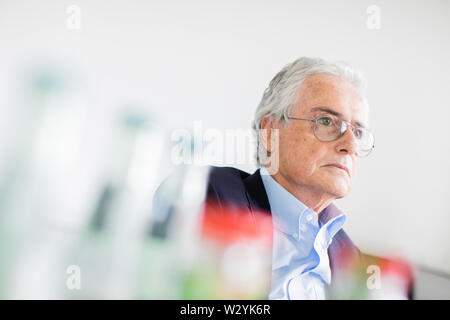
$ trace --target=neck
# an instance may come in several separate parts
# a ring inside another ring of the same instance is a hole
[[[276,181],[289,192],[293,195],[306,206],[312,210],[319,215],[331,202],[338,197],[331,195],[311,186],[305,185],[300,185],[291,183],[278,173],[271,177]]]

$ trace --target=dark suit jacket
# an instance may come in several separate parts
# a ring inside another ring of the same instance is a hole
[[[220,207],[235,208],[248,211],[252,216],[255,212],[264,212],[271,213],[270,205],[268,199],[259,170],[251,175],[238,169],[229,167],[212,167],[210,174],[207,192],[208,202]],[[341,258],[351,259],[361,261],[361,256],[360,251],[352,242],[345,232],[341,229],[334,237],[332,242],[328,248],[328,252],[333,284],[333,274],[341,264]],[[332,204],[323,210],[319,216],[319,221],[324,223],[341,213],[337,207]]]

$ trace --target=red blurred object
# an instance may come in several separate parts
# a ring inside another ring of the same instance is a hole
[[[402,259],[396,259],[392,258],[390,259],[382,258],[380,262],[380,268],[382,273],[384,277],[394,277],[400,281],[408,298],[411,298],[413,287],[413,281],[414,279],[413,274],[413,270],[410,264]]]
[[[233,207],[220,207],[212,205],[206,205],[204,211],[202,227],[202,236],[216,241],[223,245],[227,245],[234,242],[250,240],[260,240],[270,245],[272,244],[272,220],[269,214],[262,212],[254,212],[250,213],[246,210]]]

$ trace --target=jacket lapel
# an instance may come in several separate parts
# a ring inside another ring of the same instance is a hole
[[[244,185],[246,190],[246,194],[249,205],[249,209],[251,210],[252,214],[256,211],[263,212],[269,214],[271,214],[270,206],[266,191],[260,174],[259,168],[256,172],[244,179]]]

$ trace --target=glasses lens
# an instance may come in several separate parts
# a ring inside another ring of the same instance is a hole
[[[315,136],[321,141],[327,142],[336,140],[342,136],[347,130],[347,126],[346,122],[332,116],[326,115],[327,116],[322,116],[316,119],[314,129]],[[359,127],[353,129],[353,133],[357,141],[358,147],[357,155],[361,157],[365,157],[372,151],[374,144],[374,138],[372,134],[366,129]]]
[[[329,116],[323,116],[316,119],[315,123],[314,132],[317,138],[322,141],[326,142],[335,140],[340,137],[341,133],[341,121],[333,117]]]
[[[367,156],[372,150],[374,146],[374,136],[367,130],[363,128],[355,128],[354,131],[354,135],[357,139],[358,143],[358,150],[357,154],[362,157]]]

